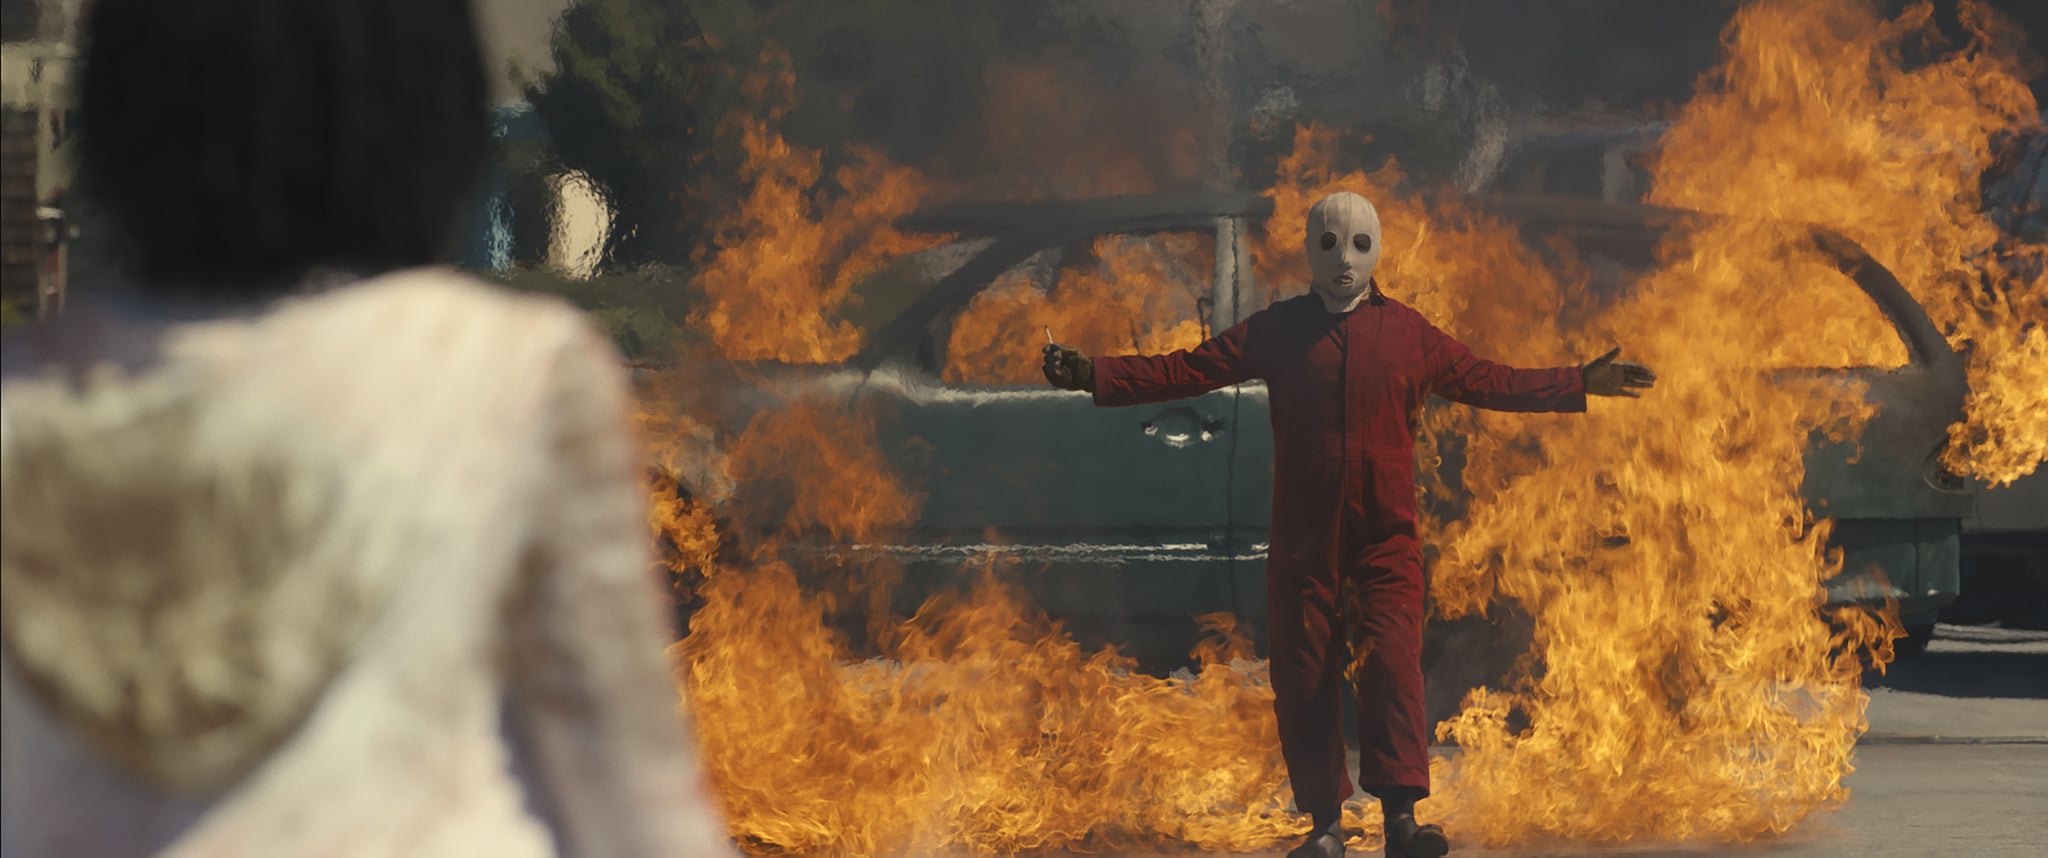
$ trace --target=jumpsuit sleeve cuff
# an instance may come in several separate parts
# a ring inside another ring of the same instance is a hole
[[[1119,357],[1100,357],[1091,359],[1094,376],[1093,403],[1098,406],[1111,407],[1132,404],[1130,377],[1126,359]]]
[[[1562,382],[1562,394],[1559,401],[1560,411],[1568,413],[1584,413],[1587,409],[1588,398],[1582,368],[1578,367],[1561,368]]]

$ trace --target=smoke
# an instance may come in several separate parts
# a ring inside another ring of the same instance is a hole
[[[1042,15],[1062,37],[1042,50],[1005,58],[982,71],[986,92],[978,110],[951,122],[931,159],[906,161],[937,179],[943,194],[984,199],[1090,196],[1175,190],[1220,183],[1262,186],[1297,125],[1311,122],[1354,133],[1352,156],[1364,166],[1395,158],[1416,182],[1479,191],[1498,173],[1517,128],[1554,114],[1618,108],[1627,121],[1646,120],[1682,98],[1718,55],[1720,33],[1738,3],[1646,4],[1621,0],[1567,0],[1539,5],[1500,0],[1383,0],[1375,4],[1322,0],[1128,0],[1047,4]],[[915,145],[886,145],[893,153]]]
[[[807,104],[791,114],[791,139],[826,150],[850,141],[873,146],[933,179],[937,197],[980,200],[1066,198],[1175,191],[1232,184],[1259,186],[1298,123],[1315,120],[1384,139],[1386,154],[1416,155],[1423,175],[1454,173],[1474,139],[1479,112],[1468,104],[1483,95],[1460,70],[1438,75],[1439,83],[1425,95],[1419,82],[1429,72],[1402,67],[1371,7],[1332,0],[1065,0],[1000,12],[1004,26],[1020,31],[987,50],[960,50],[949,42],[985,38],[974,31],[887,33],[888,44],[853,47],[828,40],[821,56],[806,58],[804,44],[787,45],[799,66],[797,87]],[[922,64],[912,79],[893,75],[886,49],[918,51]],[[837,80],[863,80],[858,92],[839,92]],[[976,92],[963,96],[956,85],[933,82],[971,80]],[[1445,171],[1432,170],[1445,151],[1451,152]]]
[[[1538,100],[1559,105],[1598,103],[1624,109],[1651,109],[1687,98],[1698,75],[1713,67],[1719,57],[1721,32],[1741,4],[1736,0],[1705,0],[1688,3],[1644,3],[1631,0],[1558,0],[1537,5],[1506,0],[1466,0],[1460,3],[1428,2],[1429,12],[1444,16],[1451,5],[1462,7],[1462,14],[1443,22],[1477,74],[1496,82],[1516,100]]]
[[[1229,16],[1235,0],[1132,0],[1120,3],[1088,2],[1045,4],[1042,25],[1059,36],[1036,50],[1007,55],[978,69],[984,89],[978,110],[950,126],[947,143],[927,163],[912,163],[934,177],[943,195],[972,199],[1071,198],[1181,190],[1229,178],[1229,137],[1235,117],[1225,77],[1230,59]]]

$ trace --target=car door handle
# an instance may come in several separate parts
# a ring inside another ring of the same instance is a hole
[[[1139,425],[1145,435],[1155,438],[1170,447],[1184,448],[1200,443],[1210,442],[1221,437],[1226,425],[1224,420],[1198,412],[1192,408],[1181,406],[1163,410]]]

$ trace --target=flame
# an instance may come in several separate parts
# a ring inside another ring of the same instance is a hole
[[[1974,474],[1996,486],[2033,473],[2048,456],[2048,403],[2048,325],[2037,325],[2027,330],[2016,346],[1992,350],[1970,365],[1974,388],[1966,403],[1966,420],[1950,428],[1951,446],[1944,452],[1944,463],[1953,470]]]
[[[1813,611],[1820,583],[1840,570],[1798,489],[1808,432],[1850,437],[1872,413],[1853,386],[1769,381],[1758,369],[1902,364],[1905,351],[1867,301],[1817,254],[1800,222],[1824,223],[1861,240],[1900,275],[1958,341],[2035,341],[2012,309],[2040,283],[2013,280],[1987,219],[1955,201],[1975,198],[1971,156],[2016,120],[1960,95],[2013,93],[2012,80],[1947,62],[1920,89],[1883,78],[1898,66],[1841,61],[1842,40],[1875,59],[1925,23],[1925,8],[1883,23],[1853,3],[1827,1],[1752,5],[1734,24],[1722,89],[1709,89],[1682,114],[1658,161],[1658,202],[1791,222],[1744,220],[1708,224],[1664,248],[1662,265],[1621,302],[1593,310],[1570,336],[1580,354],[1620,341],[1664,375],[1653,401],[1596,411],[1583,421],[1487,413],[1439,417],[1432,431],[1473,426],[1463,483],[1475,493],[1466,517],[1444,529],[1433,595],[1448,616],[1512,598],[1535,616],[1542,673],[1505,692],[1475,692],[1461,714],[1438,729],[1463,749],[1430,808],[1445,813],[1458,834],[1494,846],[1546,836],[1588,841],[1745,839],[1777,833],[1843,800],[1854,740],[1864,730],[1861,651],[1885,656],[1892,629],[1874,618],[1840,619],[1838,632]],[[1498,326],[1468,301],[1441,301],[1426,272],[1417,307],[1496,352],[1556,335]],[[1389,233],[1390,279],[1398,292],[1419,272],[1443,271],[1471,251],[1428,254],[1429,236]],[[2040,386],[2038,370],[2005,367],[1994,357],[1971,364],[1976,383]],[[1897,127],[1918,108],[1977,118],[1975,126],[1924,115],[1917,147],[1900,152]],[[2026,401],[1975,398],[1970,419],[2004,421]],[[1989,278],[2008,298],[1959,302],[1953,291]],[[1843,161],[1843,129],[1813,127],[1822,118],[1869,134]],[[1830,95],[1860,87],[1873,93],[1857,112]],[[1514,301],[1525,326],[1542,308],[1492,289],[1486,297]],[[1968,71],[1995,79],[1960,88],[1953,79]],[[1470,236],[1468,218],[1438,213]],[[1510,730],[1509,713],[1517,710],[1530,726]],[[1559,307],[1579,304],[1566,283]],[[1394,221],[1414,216],[1397,198]],[[1424,216],[1415,231],[1442,230]],[[1543,277],[1510,281],[1545,288]]]
[[[713,780],[736,838],[752,850],[872,854],[952,846],[990,853],[1061,847],[1181,843],[1226,850],[1264,846],[1299,829],[1300,822],[1285,809],[1269,689],[1261,665],[1227,617],[1208,618],[1211,636],[1196,649],[1199,670],[1167,679],[1145,675],[1112,650],[1087,653],[998,578],[992,561],[971,593],[936,596],[909,619],[891,622],[879,632],[880,657],[859,660],[830,621],[838,590],[783,559],[788,542],[819,526],[838,527],[842,541],[868,540],[914,516],[915,499],[877,459],[871,429],[853,413],[823,403],[801,402],[759,415],[735,441],[729,459],[742,481],[801,474],[784,515],[754,548],[735,554],[720,550],[735,537],[698,502],[674,499],[672,484],[658,484],[654,523],[674,547],[670,563],[700,580],[688,636],[674,648]]]
[[[793,146],[777,132],[795,75],[772,55],[763,62],[783,69],[749,85],[756,98],[772,104],[763,117],[741,116],[730,120],[746,155],[739,174],[750,189],[736,214],[720,221],[709,246],[699,253],[705,263],[697,278],[708,304],[691,316],[690,325],[704,332],[727,359],[816,364],[843,360],[859,350],[863,332],[837,316],[854,299],[853,288],[889,260],[934,245],[940,238],[902,235],[891,226],[895,219],[914,210],[928,188],[917,172],[891,165],[877,152],[857,146],[825,186],[820,153]]]
[[[1586,841],[1745,839],[1782,832],[1811,813],[1841,802],[1855,739],[1864,730],[1860,656],[1876,639],[1838,636],[1815,610],[1823,582],[1840,568],[1824,549],[1828,525],[1815,521],[1799,491],[1809,431],[1850,436],[1871,413],[1855,386],[1774,381],[1757,370],[1790,356],[1772,349],[1777,326],[1728,309],[1760,300],[1749,281],[1785,269],[1781,260],[1747,254],[1742,227],[1706,229],[1674,249],[1668,265],[1639,283],[1634,296],[1595,314],[1587,329],[1610,332],[1661,374],[1657,392],[1644,402],[1598,403],[1579,420],[1475,413],[1463,479],[1474,495],[1466,517],[1444,529],[1434,587],[1439,609],[1453,617],[1504,597],[1533,615],[1542,672],[1504,692],[1476,692],[1439,732],[1463,750],[1437,799],[1458,834],[1490,845],[1544,836]],[[1802,291],[1776,297],[1773,318],[1813,319]],[[1520,710],[1530,726],[1511,731],[1511,710]],[[1821,355],[1820,366],[1839,365],[1840,355]]]
[[[1958,6],[1965,43],[1917,63],[1906,58],[1943,47],[1930,3],[1915,3],[1895,19],[1884,19],[1867,3],[1848,0],[1755,3],[1744,8],[1729,32],[1729,59],[1718,73],[1718,85],[1705,89],[1680,112],[1657,157],[1652,202],[1745,216],[1827,224],[1859,242],[1896,274],[1959,351],[1969,350],[1968,372],[1974,395],[1944,460],[1951,469],[2002,484],[2031,472],[2048,456],[2048,391],[2037,369],[2042,327],[2048,324],[2048,247],[2004,237],[1982,206],[1979,184],[1997,136],[2037,123],[2039,114],[2022,68],[2014,24],[1973,1]],[[1882,327],[1858,326],[1872,344],[1894,341]],[[1896,356],[1863,353],[1864,363],[1900,362]]]
[[[1275,184],[1265,195],[1274,202],[1274,214],[1252,249],[1259,282],[1267,286],[1266,302],[1306,292],[1309,278],[1303,245],[1308,209],[1329,193],[1348,190],[1373,200],[1383,226],[1384,253],[1374,278],[1387,293],[1417,309],[1456,337],[1480,331],[1519,332],[1499,338],[1495,359],[1523,362],[1561,357],[1562,345],[1554,327],[1531,327],[1532,322],[1557,317],[1567,300],[1581,299],[1582,283],[1564,281],[1505,225],[1482,218],[1449,194],[1415,195],[1400,190],[1405,176],[1392,161],[1375,171],[1337,172],[1327,165],[1327,156],[1336,146],[1339,134],[1315,124],[1297,129],[1293,151],[1281,161]]]
[[[1176,233],[1137,238],[1119,236],[1099,239],[1092,246],[1097,261],[1092,268],[1065,268],[1051,293],[1036,286],[1026,270],[1014,270],[982,292],[956,320],[949,341],[945,378],[954,383],[1041,384],[1038,365],[1041,342],[1033,335],[1048,327],[1060,342],[1090,354],[1168,352],[1197,345],[1204,337],[1205,300],[1214,262],[1206,236]]]
[[[1257,674],[1209,656],[1193,678],[1162,679],[1138,673],[1112,651],[1086,653],[1008,591],[987,582],[967,596],[938,596],[899,629],[888,658],[853,661],[817,618],[825,609],[786,566],[771,565],[740,574],[720,570],[701,590],[708,603],[680,648],[704,746],[735,836],[754,849],[872,854],[954,846],[985,852],[1174,841],[1215,849],[1238,849],[1270,842],[1298,827],[1275,800],[1282,779],[1274,753],[1244,754],[1273,743],[1270,699]],[[1212,644],[1216,652],[1249,647],[1240,641]]]
[[[1425,450],[1455,433],[1467,438],[1463,481],[1472,498],[1462,520],[1430,528],[1441,554],[1430,583],[1439,614],[1454,618],[1512,599],[1535,617],[1541,675],[1507,691],[1480,691],[1439,733],[1463,749],[1421,810],[1447,820],[1455,835],[1493,846],[1553,836],[1581,840],[1740,839],[1778,831],[1841,798],[1850,750],[1862,728],[1859,653],[1877,644],[1877,634],[1836,635],[1814,610],[1821,583],[1840,568],[1823,550],[1827,529],[1807,512],[1798,490],[1809,429],[1847,437],[1869,413],[1854,388],[1773,382],[1760,369],[1854,365],[1867,340],[1855,326],[1884,325],[1883,318],[1848,280],[1811,251],[1793,250],[1794,229],[1747,222],[1707,226],[1662,249],[1664,263],[1620,302],[1601,303],[1571,264],[1549,266],[1508,227],[1443,196],[1405,193],[1397,167],[1340,175],[1320,163],[1335,135],[1306,127],[1271,194],[1278,213],[1256,250],[1264,283],[1305,282],[1300,243],[1307,206],[1328,191],[1354,189],[1376,200],[1386,232],[1381,287],[1487,355],[1526,365],[1569,364],[1617,345],[1660,370],[1659,389],[1643,403],[1598,404],[1584,417],[1512,415],[1457,409],[1427,415]],[[1852,320],[1848,332],[1804,330],[1824,313]],[[1760,281],[1801,284],[1766,292],[1749,286]],[[1430,491],[1444,492],[1441,473],[1424,477]],[[1510,712],[1519,712],[1529,726],[1510,729]],[[1769,300],[1770,313],[1736,312]]]
[[[1729,214],[1676,235],[1626,296],[1600,295],[1575,259],[1553,259],[1455,198],[1409,189],[1396,166],[1347,174],[1326,166],[1333,132],[1305,127],[1270,194],[1278,212],[1253,250],[1263,284],[1300,289],[1302,217],[1315,197],[1341,187],[1375,198],[1387,229],[1383,287],[1485,355],[1528,366],[1577,362],[1619,344],[1662,376],[1644,401],[1596,402],[1587,416],[1516,415],[1447,408],[1424,415],[1422,449],[1433,453],[1462,437],[1469,504],[1458,520],[1433,523],[1432,601],[1449,618],[1513,601],[1535,618],[1534,670],[1504,688],[1476,691],[1438,733],[1462,749],[1436,765],[1437,793],[1420,809],[1463,842],[1745,840],[1773,835],[1842,802],[1867,699],[1859,684],[1862,659],[1886,662],[1897,620],[1881,612],[1816,610],[1841,558],[1825,549],[1830,527],[1799,494],[1809,434],[1851,439],[1873,412],[1842,374],[1769,375],[1770,370],[1901,364],[1906,357],[1879,313],[1811,247],[1803,223],[1825,224],[1855,238],[1900,276],[1956,344],[1969,346],[1973,395],[1950,450],[1952,465],[1995,481],[2039,466],[2048,362],[2036,249],[2002,238],[1970,204],[1991,137],[2032,111],[1987,13],[1966,5],[1971,45],[1908,67],[1901,52],[1927,39],[1925,6],[1886,21],[1852,0],[1806,0],[1748,5],[1728,32],[1729,60],[1680,114],[1656,164],[1656,202]],[[1307,827],[1288,807],[1263,666],[1227,618],[1212,618],[1194,669],[1164,678],[1143,675],[1114,651],[1086,652],[1003,581],[1015,571],[990,558],[966,592],[938,595],[905,619],[885,615],[888,563],[796,554],[806,540],[869,544],[916,519],[917,491],[894,478],[865,418],[837,403],[799,401],[753,414],[716,455],[671,454],[670,464],[721,474],[735,486],[719,512],[658,476],[651,521],[700,602],[675,656],[733,833],[748,850],[872,854],[951,848],[984,853],[1186,845],[1215,850],[1271,848]],[[873,199],[814,207],[818,158],[787,146],[763,122],[746,136],[755,195],[707,261],[714,307],[697,319],[727,358],[821,362],[852,352],[860,334],[829,317],[855,276],[908,245],[881,226],[924,190],[918,178],[881,165],[837,186],[896,188]],[[1183,347],[1201,334],[1183,325],[1208,268],[1185,244],[1098,241],[1096,266],[1066,270],[1050,294],[1021,273],[982,294],[954,325],[946,374],[953,381],[1033,382],[1040,324],[1092,352]],[[844,596],[868,594],[866,640],[836,621]],[[1376,847],[1369,801],[1346,810]],[[702,434],[693,422],[650,416],[658,431]]]

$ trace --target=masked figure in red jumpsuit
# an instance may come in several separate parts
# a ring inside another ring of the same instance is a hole
[[[1630,396],[1655,382],[1648,368],[1614,361],[1614,351],[1582,367],[1518,369],[1483,360],[1410,308],[1382,294],[1371,277],[1381,252],[1381,228],[1373,205],[1357,194],[1338,193],[1317,202],[1307,217],[1306,245],[1313,277],[1310,294],[1277,303],[1195,348],[1157,356],[1089,358],[1067,347],[1047,346],[1044,373],[1055,386],[1092,392],[1097,406],[1123,406],[1175,400],[1258,378],[1267,384],[1276,453],[1267,578],[1272,685],[1282,750],[1298,809],[1311,815],[1315,827],[1290,858],[1335,858],[1344,852],[1338,809],[1354,790],[1346,770],[1339,697],[1347,680],[1358,694],[1359,786],[1379,799],[1386,817],[1387,856],[1442,856],[1450,847],[1439,827],[1414,822],[1414,804],[1429,793],[1428,742],[1421,664],[1424,588],[1417,523],[1413,417],[1431,394],[1493,410],[1581,412],[1588,394]]]

